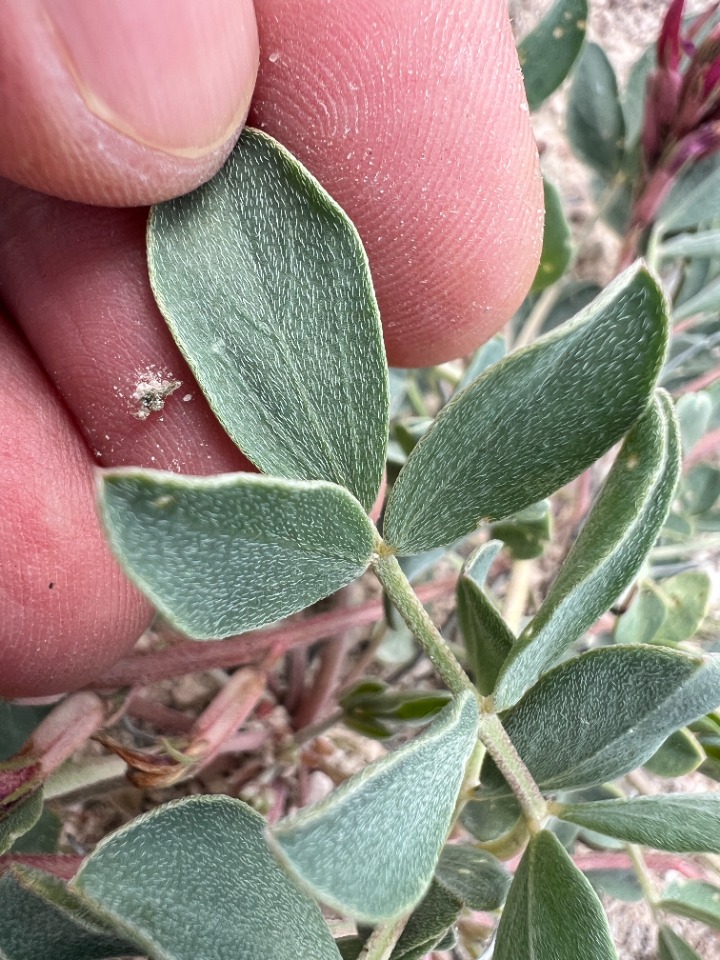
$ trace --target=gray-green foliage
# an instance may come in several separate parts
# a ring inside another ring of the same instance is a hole
[[[673,733],[661,746],[655,754],[644,763],[644,767],[658,776],[667,777],[676,777],[685,776],[697,769],[705,759],[705,754],[702,747],[696,738],[688,729],[684,728]]]
[[[0,876],[0,958],[6,960],[106,960],[106,958],[135,957],[139,951],[138,944],[107,929],[78,899],[68,892],[62,882],[45,874],[25,868],[16,868]]]
[[[438,857],[452,823],[453,814],[468,759],[476,741],[478,718],[477,704],[473,695],[465,694],[446,707],[424,734],[366,768],[319,803],[280,823],[269,834],[273,849],[299,883],[337,911],[372,923],[399,916],[416,902],[430,884]]]
[[[659,928],[658,941],[658,960],[701,960],[698,954],[680,937],[668,925],[664,924]]]
[[[385,538],[400,554],[415,553],[451,542],[484,522],[504,518],[547,496],[576,476],[619,440],[646,409],[665,355],[667,332],[665,297],[653,276],[642,265],[628,269],[571,322],[496,364],[453,398],[412,452],[395,483],[385,514]]]
[[[488,694],[492,692],[499,670],[509,654],[515,638],[499,611],[482,588],[490,565],[502,546],[499,541],[489,541],[472,554],[462,569],[456,590],[457,612],[470,667],[475,685],[481,693]]]
[[[245,130],[224,167],[214,178],[190,194],[155,207],[150,221],[148,247],[151,280],[155,296],[174,336],[218,418],[238,446],[264,471],[292,479],[322,479],[348,487],[368,510],[377,496],[385,463],[388,408],[387,371],[378,312],[364,250],[351,222],[308,172],[281,146],[259,131]]]
[[[545,178],[543,182],[545,211],[544,218],[543,245],[539,265],[531,289],[531,293],[538,293],[553,284],[563,275],[571,258],[572,250],[570,227],[566,220],[560,196],[556,187]]]
[[[591,960],[613,960],[616,956],[603,908],[592,886],[574,864],[555,836],[544,829],[531,839],[516,872],[499,925],[494,955],[495,960],[576,960],[581,957]]]
[[[374,543],[373,527],[360,505],[345,489],[322,481],[300,482],[244,473],[207,478],[181,477],[167,473],[127,469],[104,473],[100,489],[100,508],[109,540],[127,573],[172,623],[193,637],[203,639],[228,636],[264,624],[301,609],[355,579],[368,566]]]
[[[225,796],[190,798],[169,804],[136,820],[104,840],[82,866],[71,887],[100,915],[158,960],[195,960],[210,956],[230,960],[295,960],[299,957],[312,957],[318,960],[338,960],[338,951],[317,905],[297,888],[270,852],[265,837],[265,821],[245,804]]]
[[[43,794],[41,788],[18,800],[8,809],[0,812],[0,854],[12,847],[16,839],[31,829],[39,819],[42,813],[43,805]]]
[[[596,649],[559,666],[543,676],[503,718],[505,728],[536,781],[546,790],[575,789],[612,780],[644,763],[672,732],[715,708],[720,694],[720,657],[697,657],[662,647],[622,646]],[[501,774],[491,759],[486,759],[480,776],[483,791],[508,792]]]
[[[576,154],[606,180],[611,180],[620,171],[624,156],[625,132],[625,121],[614,70],[602,48],[594,43],[586,43],[575,68],[568,102],[567,127],[570,142]]]
[[[518,55],[523,72],[526,93],[530,109],[535,111],[562,82],[570,71],[583,45],[586,30],[588,11],[587,0],[557,0],[537,25],[518,45]]]
[[[705,923],[710,926],[720,930],[720,888],[704,881],[674,881],[670,883],[663,893],[660,906],[669,912]]]
[[[540,609],[513,646],[500,672],[494,694],[496,709],[506,709],[602,615],[633,580],[653,545],[668,515],[680,472],[680,440],[672,404],[667,394],[659,392],[645,415],[628,434],[604,487]]]
[[[695,794],[672,794],[668,796],[644,796],[579,804],[558,804],[554,809],[557,816],[586,828],[626,841],[678,852],[699,852],[720,853],[720,793],[699,793]]]

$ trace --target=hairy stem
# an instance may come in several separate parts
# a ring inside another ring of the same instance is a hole
[[[409,914],[395,921],[391,921],[385,924],[379,925],[368,940],[358,960],[388,960],[407,923]]]
[[[644,898],[656,918],[658,914],[659,900],[654,883],[649,873],[641,848],[634,844],[626,844],[626,849],[632,865],[633,869],[642,890]]]
[[[441,636],[404,574],[395,556],[386,552],[380,552],[373,563],[374,569],[388,596],[393,603],[435,667],[439,675],[451,691],[456,695],[469,690],[476,694],[475,688],[460,664]]]
[[[531,831],[539,831],[547,816],[547,808],[544,798],[507,734],[497,714],[487,711],[488,701],[481,697],[428,615],[403,572],[395,556],[381,548],[373,564],[376,573],[387,593],[449,689],[457,695],[469,690],[477,697],[481,711],[479,738],[490,754],[518,799]]]
[[[541,829],[548,815],[546,802],[541,792],[521,758],[496,713],[486,712],[481,715],[479,736],[498,767],[507,783],[519,801],[531,832],[536,832]]]

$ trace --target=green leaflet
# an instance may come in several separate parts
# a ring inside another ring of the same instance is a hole
[[[106,958],[135,957],[139,947],[124,937],[104,929],[101,923],[70,893],[62,882],[38,871],[16,867],[0,876],[0,957],[4,960],[102,960]]]
[[[686,233],[675,236],[663,242],[659,249],[659,254],[664,258],[687,257],[691,258],[700,257],[716,257],[720,251],[720,230],[716,229],[697,233]],[[720,177],[717,178],[720,184]]]
[[[388,422],[388,381],[382,334],[366,256],[354,226],[311,175],[280,145],[261,132],[246,128],[221,172],[190,194],[154,207],[147,236],[150,273],[154,294],[174,336],[218,418],[234,441],[265,472],[299,480],[329,480],[349,489],[368,510],[376,498],[384,469]]]
[[[644,796],[627,799],[617,799],[581,804],[556,804],[553,809],[556,816],[575,824],[624,841],[677,852],[699,852],[720,853],[720,793],[674,794],[664,796]]]
[[[588,870],[584,871],[587,878],[593,887],[599,894],[609,896],[625,902],[634,903],[643,901],[643,892],[636,875],[632,869],[604,870]]]
[[[37,822],[42,814],[43,806],[43,790],[39,789],[15,802],[10,808],[0,812],[0,853],[4,853],[12,847],[17,838],[28,832]]]
[[[667,616],[667,609],[654,584],[648,581],[638,583],[637,592],[630,606],[622,616],[617,620],[614,635],[615,642],[623,644],[644,644],[652,642]]]
[[[493,366],[452,399],[411,453],[394,486],[385,515],[384,537],[401,554],[416,553],[449,543],[475,529],[481,522],[502,519],[543,499],[579,474],[622,437],[646,409],[665,354],[667,334],[666,302],[656,279],[640,264],[626,270],[572,321]]]
[[[214,960],[295,960],[299,957],[311,957],[315,960],[339,960],[338,951],[317,905],[297,889],[269,852],[264,836],[265,821],[243,802],[220,796],[181,799],[142,816],[102,841],[83,865],[71,885],[99,915],[134,939],[157,960],[192,960],[212,956]]]
[[[587,0],[557,0],[535,28],[518,44],[518,55],[523,73],[528,102],[531,110],[537,109],[542,103],[562,82],[571,70],[584,42],[588,12]]]
[[[488,797],[484,796],[481,787],[476,797],[468,802],[461,813],[461,821],[466,830],[482,844],[505,839],[511,840],[519,829],[524,830],[524,820],[521,825],[518,820],[523,816],[518,802],[514,795],[492,796]]]
[[[720,214],[720,167],[717,156],[713,155],[697,163],[688,166],[687,170],[680,176],[661,208],[656,228],[659,234],[672,233],[693,228],[716,219]]]
[[[713,400],[709,393],[705,391],[685,393],[678,399],[676,405],[676,410],[682,441],[683,456],[687,455],[706,432],[713,410]]]
[[[656,69],[657,64],[656,53],[656,48],[653,43],[644,52],[633,65],[624,91],[622,104],[625,121],[626,143],[630,146],[635,145],[640,136],[642,129],[647,79],[649,74]]]
[[[665,890],[659,907],[669,912],[705,923],[713,928],[720,929],[720,888],[702,881],[672,882]]]
[[[658,776],[672,778],[685,776],[698,768],[705,761],[705,754],[702,747],[696,738],[686,727],[674,732],[661,746],[657,752],[645,762],[644,767]]]
[[[238,474],[199,478],[135,469],[124,469],[102,473],[98,502],[110,543],[129,576],[175,626],[198,639],[225,637],[271,622],[303,608],[352,581],[366,569],[373,549],[374,529],[358,502],[345,490],[330,483],[282,480],[253,474]]]
[[[4,701],[0,701],[0,761],[9,759],[19,752],[36,728],[47,714],[51,708],[38,706],[22,706]]]
[[[320,803],[280,823],[269,833],[272,847],[291,874],[313,895],[340,913],[373,923],[395,918],[412,907],[429,887],[440,851],[449,830],[468,759],[476,743],[478,719],[477,703],[474,697],[466,693],[447,706],[424,733],[350,779]]]
[[[681,938],[668,926],[664,924],[660,926],[658,934],[658,960],[702,960],[698,954]]]
[[[548,831],[541,831],[531,839],[516,872],[499,925],[493,960],[579,960],[613,960],[616,955],[602,906],[590,883],[576,867],[556,837]]]
[[[716,280],[710,283],[694,296],[685,301],[674,310],[674,318],[678,322],[689,317],[702,313],[715,313],[720,305],[720,280]]]
[[[503,541],[515,560],[532,559],[541,556],[552,534],[552,514],[549,500],[543,500],[503,520],[493,523],[490,527],[490,533],[493,538]]]
[[[505,901],[511,878],[499,861],[488,853],[466,844],[448,844],[442,851],[436,867],[435,880],[471,910],[491,911],[499,908]]]
[[[458,618],[475,686],[484,695],[491,693],[499,671],[509,653],[515,638],[502,616],[482,588],[491,564],[502,546],[502,542],[494,540],[483,545],[470,556],[463,567],[456,589]]]
[[[390,956],[390,960],[420,960],[433,950],[444,937],[458,918],[463,906],[462,902],[434,879],[427,892],[412,914],[406,926]]]
[[[665,391],[658,391],[645,415],[637,422],[626,438],[600,495],[538,612],[513,646],[500,672],[493,696],[496,709],[503,710],[512,705],[610,606],[635,577],[660,532],[670,509],[680,470],[680,439],[671,401]]]
[[[621,169],[624,156],[625,122],[614,70],[602,48],[595,43],[587,43],[576,65],[568,99],[567,124],[568,137],[575,153],[606,180],[611,181]]]
[[[652,641],[658,643],[676,644],[692,638],[696,633],[707,613],[711,587],[710,580],[707,573],[701,570],[690,570],[679,573],[655,586],[666,606],[667,614]]]
[[[546,179],[543,180],[545,213],[542,251],[537,272],[531,288],[531,293],[538,293],[558,280],[566,270],[572,254],[572,246],[570,229],[564,214],[561,198],[555,186]]]
[[[537,783],[545,790],[576,789],[613,780],[646,762],[673,731],[706,714],[720,703],[720,656],[697,657],[659,646],[620,646],[593,650],[550,671],[502,719],[507,732]],[[482,792],[504,795],[509,791],[492,759],[486,758],[481,773]]]

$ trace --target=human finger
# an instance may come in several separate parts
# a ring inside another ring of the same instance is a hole
[[[26,0],[0,4],[0,37],[4,64],[0,76],[0,124],[3,130],[0,174],[30,187],[68,199],[104,205],[142,205],[184,193],[210,177],[226,157],[245,119],[257,71],[258,43],[252,0],[103,0],[98,4],[81,0]]]
[[[354,220],[367,248],[382,315],[389,358],[396,365],[423,366],[466,354],[497,331],[520,304],[534,276],[541,244],[543,205],[538,163],[520,72],[504,0],[408,0],[390,4],[383,0],[303,0],[256,0],[261,49],[261,65],[249,121],[276,137],[304,162]]]

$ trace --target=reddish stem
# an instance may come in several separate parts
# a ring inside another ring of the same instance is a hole
[[[15,864],[40,870],[66,881],[71,880],[77,872],[84,858],[78,855],[64,855],[58,854],[52,855],[8,853],[0,857],[0,873]]]
[[[144,697],[136,696],[131,699],[127,706],[126,713],[135,719],[147,722],[160,732],[176,735],[187,734],[191,729],[194,722],[193,718],[182,712],[159,703],[154,702]]]
[[[680,396],[684,394],[701,390],[717,381],[720,377],[720,368],[716,368],[705,373],[693,380],[684,384],[673,392],[676,396]]]
[[[720,427],[710,432],[700,439],[685,459],[684,465],[686,469],[700,462],[709,460],[720,451]]]
[[[383,617],[383,606],[381,600],[373,600],[356,607],[325,612],[304,620],[252,632],[225,640],[203,642],[183,641],[168,649],[147,654],[137,654],[123,659],[92,684],[93,689],[105,690],[137,684],[145,685],[184,674],[203,671],[219,667],[230,668],[257,662],[270,651],[276,657],[295,646],[309,644],[328,637],[332,637],[350,628],[370,625]],[[457,577],[450,576],[422,585],[416,591],[421,602],[428,603],[446,596],[454,588]]]

